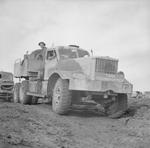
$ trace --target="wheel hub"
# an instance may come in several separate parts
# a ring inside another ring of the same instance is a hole
[[[60,87],[57,87],[55,91],[54,98],[55,103],[56,105],[59,104],[61,96],[61,91]]]

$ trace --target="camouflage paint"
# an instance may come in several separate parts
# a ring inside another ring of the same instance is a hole
[[[59,46],[48,50],[53,50],[55,49],[57,56],[51,60],[46,59],[46,54],[45,57],[45,66],[44,64],[42,68],[42,65],[38,64],[37,69],[35,69],[36,64],[32,64],[37,62],[32,62],[33,58],[29,63],[33,63],[29,66],[31,67],[30,69],[26,69],[27,72],[28,70],[35,71],[40,71],[44,68],[44,79],[43,84],[41,81],[42,87],[42,92],[46,92],[45,89],[49,78],[55,73],[56,73],[63,79],[68,79],[69,81],[69,89],[72,90],[92,91],[95,92],[104,92],[110,90],[114,91],[116,93],[131,93],[132,91],[132,85],[124,78],[117,77],[117,74],[107,74],[96,72],[95,73],[96,58],[100,58],[117,61],[117,59],[115,59],[108,57],[87,57],[67,59],[61,60],[59,56],[58,49],[59,51]],[[34,83],[32,87],[35,87]],[[33,52],[32,55],[33,57]]]
[[[104,92],[110,90],[111,90],[116,93],[131,93],[132,91],[132,85],[129,83],[123,78],[124,79],[117,78],[117,76],[116,75],[102,74],[97,74],[96,76],[95,69],[95,59],[94,57],[92,58],[82,58],[70,59],[62,61],[59,61],[55,68],[56,68],[54,72],[60,74],[61,77],[65,79],[69,79],[69,89],[72,90],[92,91],[100,92]],[[47,74],[48,76],[52,74],[54,71],[54,69],[50,69]]]

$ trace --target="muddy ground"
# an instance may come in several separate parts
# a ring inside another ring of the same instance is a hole
[[[53,113],[49,104],[28,105],[24,105],[5,102],[0,102],[0,148],[149,148],[150,146],[150,99],[146,98],[141,99],[129,99],[129,108],[127,112],[124,116],[119,119],[111,119],[101,114],[94,113],[92,110],[71,110],[67,116],[60,116]]]

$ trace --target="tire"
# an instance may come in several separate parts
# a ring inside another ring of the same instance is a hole
[[[128,97],[127,99],[127,94],[118,94],[118,97],[117,95],[116,100],[110,105],[106,107],[108,108],[105,108],[106,112],[107,115],[111,118],[118,118],[122,116],[125,112],[127,110],[128,104],[127,106],[127,101]]]
[[[67,80],[64,80],[60,78],[56,81],[53,91],[52,106],[53,111],[58,114],[64,114],[68,113],[69,108],[71,104],[71,93],[68,88],[69,88],[69,84]]]
[[[16,83],[14,87],[13,101],[15,103],[19,103],[20,102],[19,99],[19,92],[21,84],[20,83]]]
[[[36,105],[38,102],[38,97],[34,96],[32,96],[32,100],[31,103],[32,105]]]
[[[31,104],[31,100],[32,102],[31,98],[32,100],[31,96],[29,96],[25,93],[27,93],[29,84],[28,81],[27,82],[26,80],[22,82],[20,88],[19,95],[20,103],[23,104]]]

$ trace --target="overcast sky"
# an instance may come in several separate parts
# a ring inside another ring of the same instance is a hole
[[[23,55],[27,50],[31,52],[33,50],[38,48],[38,42],[43,41],[47,42],[47,46],[51,46],[51,44],[58,45],[63,45],[76,44],[88,50],[93,49],[95,55],[106,56],[110,56],[119,59],[119,69],[123,71],[129,81],[133,83],[134,87],[134,90],[150,90],[150,25],[149,21],[150,15],[150,2],[146,0],[74,0],[0,0],[0,46],[1,44],[0,53],[0,70],[9,71],[13,72],[13,66],[15,59],[23,57]]]

